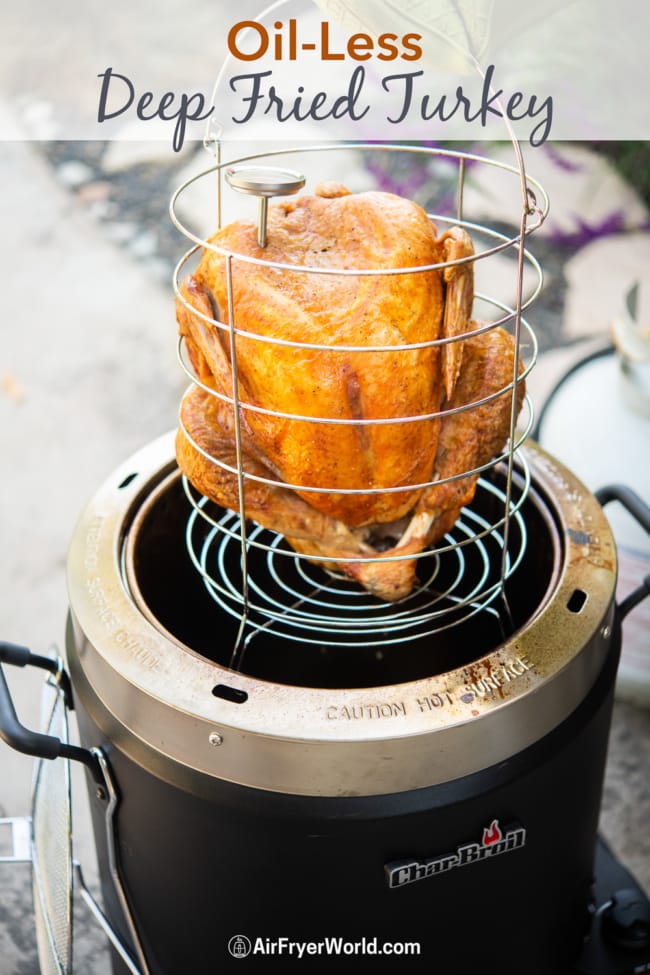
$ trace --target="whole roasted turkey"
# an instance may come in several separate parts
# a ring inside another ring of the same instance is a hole
[[[382,192],[352,193],[340,184],[322,184],[313,193],[269,206],[266,247],[258,245],[256,224],[237,220],[211,237],[194,274],[183,280],[177,305],[178,325],[199,382],[183,398],[176,450],[179,466],[197,490],[223,507],[240,510],[234,423],[227,261],[231,262],[241,449],[246,518],[283,535],[298,553],[317,558],[318,565],[345,573],[383,601],[405,598],[417,584],[417,557],[449,531],[474,494],[478,475],[461,476],[489,462],[503,447],[509,435],[515,350],[512,338],[504,329],[485,326],[470,319],[473,301],[472,241],[459,227],[440,234],[423,209],[400,196]],[[339,273],[345,269],[378,271],[372,274]],[[269,266],[268,261],[295,266],[296,270]],[[414,270],[451,261],[444,269]],[[525,389],[517,382],[517,410]]]

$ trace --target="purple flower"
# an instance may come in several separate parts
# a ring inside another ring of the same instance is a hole
[[[575,215],[577,227],[569,231],[557,229],[550,234],[550,239],[556,243],[575,248],[580,248],[599,238],[620,233],[626,230],[624,212],[620,210],[615,210],[595,224],[588,224],[579,215]]]

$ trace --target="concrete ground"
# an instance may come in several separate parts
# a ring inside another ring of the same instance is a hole
[[[0,482],[0,512],[3,559],[0,563],[0,639],[22,643],[41,653],[53,644],[62,649],[67,600],[64,571],[68,541],[82,507],[107,475],[133,451],[173,427],[185,378],[177,362],[171,264],[186,248],[186,242],[169,224],[165,199],[186,172],[205,161],[189,153],[169,166],[168,147],[63,145],[16,142],[0,144],[0,184],[4,190],[0,255],[4,279],[0,355],[0,435],[3,476]],[[602,216],[593,183],[595,172],[611,182],[605,196],[610,205],[614,186],[627,224],[610,241],[613,250],[601,256],[595,270],[571,264],[564,275],[561,262],[574,259],[577,218],[561,174],[549,166],[549,178],[559,182],[553,230],[540,238],[540,249],[547,256],[551,278],[541,299],[541,357],[530,386],[539,404],[568,363],[606,338],[611,309],[617,310],[627,280],[647,247],[647,212],[632,190],[579,149],[580,160],[592,180],[592,191],[574,178],[592,209],[594,226]],[[650,709],[621,692],[615,708],[601,818],[602,832],[647,890],[650,885]],[[4,975],[36,975],[38,970],[27,866],[0,865],[0,972]],[[19,816],[29,812],[31,762],[1,744],[0,749],[0,815]],[[106,944],[78,900],[75,905],[75,971],[81,975],[108,975]],[[83,784],[74,772],[74,853],[84,864],[91,887],[96,888],[96,873]],[[37,726],[41,679],[36,674],[12,670],[8,677],[22,722]],[[613,449],[612,481],[621,478]],[[582,241],[580,253],[584,264],[590,241]],[[637,637],[648,651],[647,627]]]

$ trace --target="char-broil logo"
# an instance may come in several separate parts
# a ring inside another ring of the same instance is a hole
[[[504,832],[501,828],[497,819],[493,819],[489,826],[484,829],[480,843],[474,842],[459,846],[455,852],[422,860],[408,859],[393,861],[385,865],[385,870],[388,886],[392,888],[404,886],[426,878],[446,873],[455,868],[460,867],[516,850],[524,846],[526,841],[526,832],[523,827],[516,825],[511,826]]]

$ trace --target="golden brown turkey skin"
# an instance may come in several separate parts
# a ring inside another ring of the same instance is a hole
[[[426,488],[410,516],[393,525],[371,526],[354,529],[312,507],[294,492],[281,486],[252,480],[251,475],[273,481],[278,478],[258,457],[256,444],[245,427],[242,431],[245,512],[248,518],[285,536],[296,552],[319,559],[319,565],[344,572],[382,600],[394,601],[408,596],[416,583],[417,555],[441,539],[452,528],[462,508],[473,499],[478,475],[456,477],[486,464],[503,448],[509,433],[515,348],[511,336],[500,327],[463,339],[463,365],[449,409],[442,420],[436,457],[428,481],[435,477],[446,482]],[[177,434],[176,449],[179,466],[200,492],[225,507],[239,511],[238,477],[220,465],[237,469],[231,414],[224,412],[217,397],[199,388],[192,388],[181,405],[181,421],[199,449],[195,448],[182,431]],[[520,409],[524,393],[524,380],[517,384],[516,411]],[[219,462],[208,462],[201,450]],[[399,555],[395,562],[381,560]]]
[[[461,364],[455,348],[434,346],[405,351],[391,350],[396,345],[427,342],[465,329],[472,298],[471,265],[440,272],[358,275],[296,272],[253,264],[231,257],[235,327],[252,335],[236,337],[239,402],[283,414],[351,421],[346,423],[316,423],[241,409],[241,420],[253,454],[314,509],[350,528],[393,521],[410,511],[422,492],[364,493],[430,481],[441,423],[435,418],[407,423],[370,424],[363,421],[419,416],[438,412],[445,387],[450,396]],[[351,195],[344,187],[327,185],[312,196],[269,206],[266,248],[258,247],[256,225],[237,221],[220,230],[210,242],[237,255],[309,267],[347,269],[386,269],[434,264],[468,253],[469,241],[456,231],[439,236],[422,208],[393,194],[374,192]],[[195,369],[204,383],[231,397],[229,330],[205,324],[179,301],[178,318]],[[225,323],[228,319],[226,257],[207,248],[195,274],[183,283],[182,294],[190,306]],[[453,320],[445,322],[445,304],[454,278],[461,282],[455,297]],[[264,341],[264,337],[329,346],[324,349],[295,348]],[[388,351],[374,352],[337,350],[343,346],[388,346]],[[226,405],[221,404],[221,423],[227,425]],[[341,494],[346,489],[360,490],[360,494]]]
[[[384,556],[404,556],[403,560],[392,562],[363,562],[346,564],[345,571],[378,597],[390,601],[408,596],[416,582],[417,560],[406,558],[440,542],[456,523],[462,508],[474,499],[479,473],[459,477],[462,473],[485,467],[505,446],[508,439],[512,412],[518,415],[525,395],[525,381],[519,378],[513,402],[512,384],[515,373],[515,342],[503,328],[494,328],[463,340],[462,368],[452,399],[448,404],[450,412],[443,416],[432,478],[441,481],[424,490],[415,508],[407,528],[395,546],[384,552]],[[519,375],[524,366],[519,362]]]

